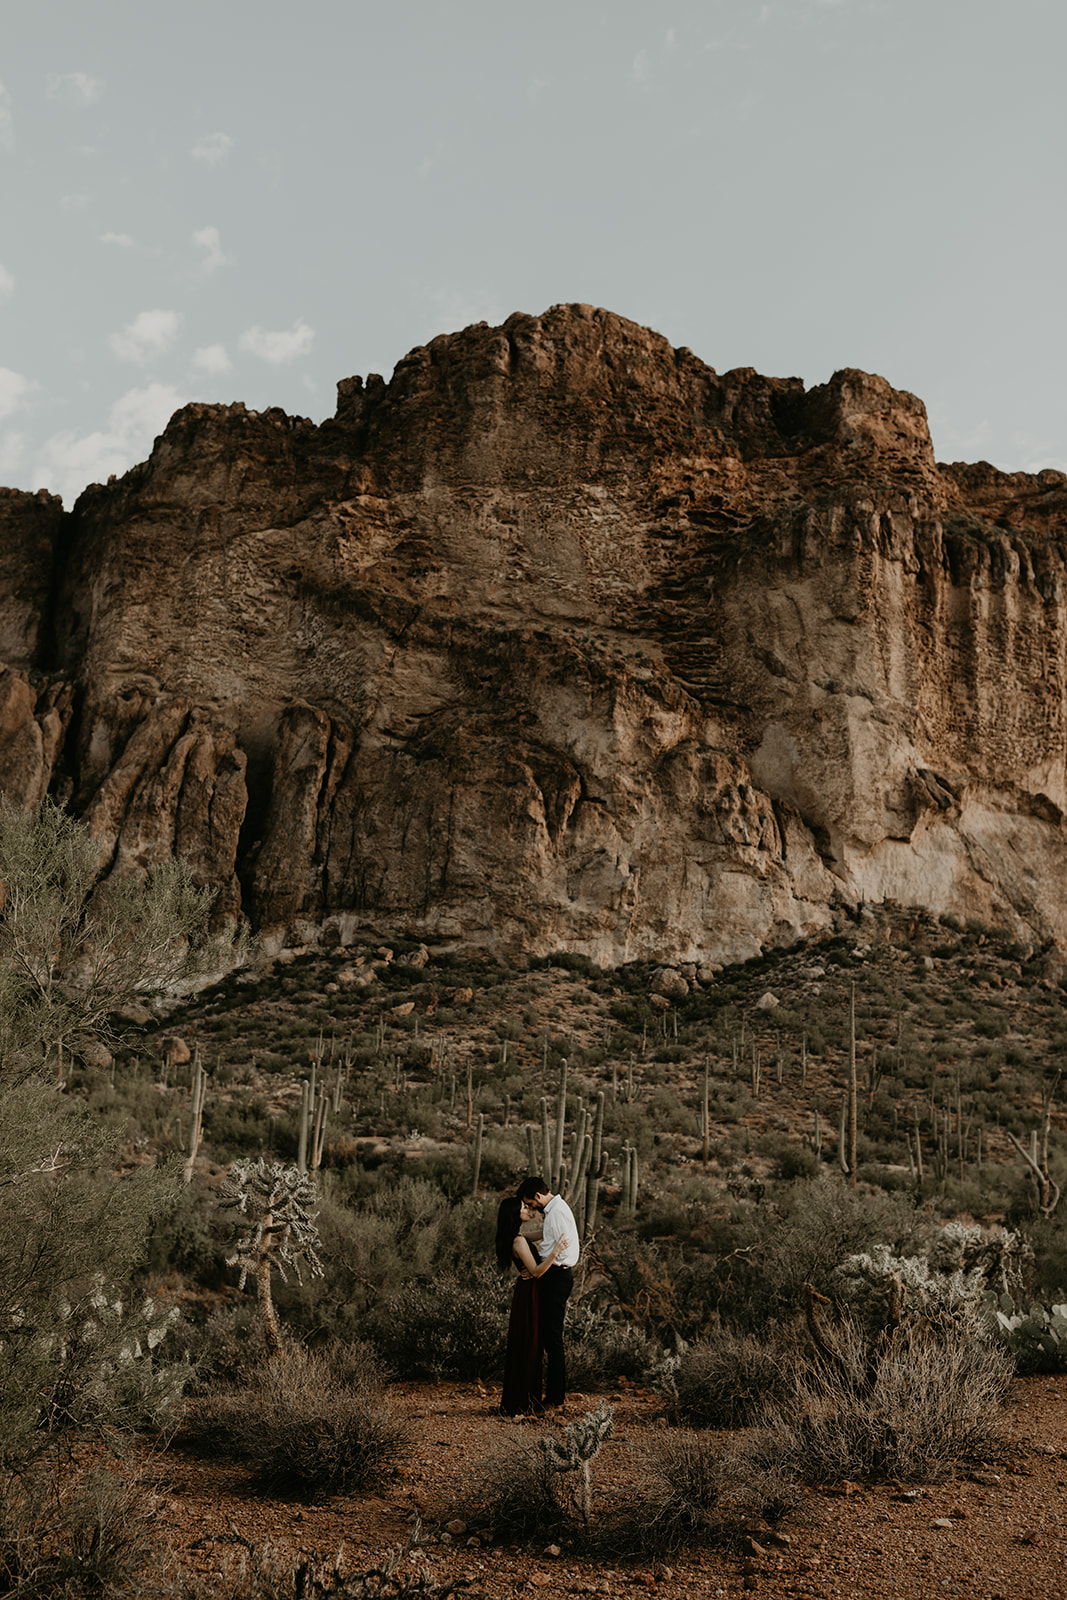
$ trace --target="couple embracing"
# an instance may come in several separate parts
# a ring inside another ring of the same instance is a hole
[[[573,1213],[561,1196],[552,1194],[544,1177],[532,1176],[523,1181],[516,1195],[506,1198],[499,1206],[495,1246],[498,1263],[503,1271],[514,1265],[519,1271],[511,1308],[500,1410],[506,1417],[563,1408],[566,1396],[566,1372],[563,1335],[566,1308],[573,1284],[573,1269],[579,1258],[578,1232]],[[544,1217],[541,1241],[529,1241],[520,1230],[540,1213]],[[542,1390],[542,1362],[545,1368]]]

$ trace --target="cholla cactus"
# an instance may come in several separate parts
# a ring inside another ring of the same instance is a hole
[[[590,1521],[592,1506],[591,1463],[602,1445],[612,1433],[614,1411],[601,1401],[596,1411],[587,1413],[566,1427],[562,1438],[548,1436],[537,1440],[537,1448],[544,1456],[551,1472],[561,1475],[572,1472],[577,1474],[573,1497],[587,1527]]]
[[[1028,1247],[1019,1235],[1007,1230],[953,1222],[933,1232],[924,1254],[897,1258],[884,1243],[872,1246],[869,1252],[848,1257],[833,1273],[833,1292],[863,1320],[881,1321],[881,1304],[893,1294],[909,1315],[935,1321],[942,1325],[974,1325],[982,1319],[983,1305],[990,1291],[1003,1293],[1020,1290]]]
[[[286,1282],[285,1266],[291,1266],[299,1282],[301,1260],[307,1261],[312,1277],[324,1275],[317,1251],[319,1233],[312,1212],[318,1198],[315,1182],[294,1165],[287,1166],[259,1158],[256,1162],[245,1160],[232,1163],[219,1190],[220,1205],[238,1212],[227,1245],[226,1264],[240,1266],[239,1288],[243,1288],[249,1274],[255,1276],[263,1325],[272,1353],[280,1352],[282,1343],[271,1291],[271,1273],[275,1267]]]

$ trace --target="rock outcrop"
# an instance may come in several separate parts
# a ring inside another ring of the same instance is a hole
[[[356,925],[516,953],[568,948],[610,963],[643,956],[707,966],[827,928],[844,909],[887,899],[1006,925],[1028,939],[1067,946],[1067,760],[1065,756],[1067,477],[935,464],[922,403],[877,377],[846,370],[818,389],[741,370],[719,375],[688,351],[606,312],[568,305],[435,340],[402,360],[392,378],[342,381],[336,416],[320,426],[276,412],[194,404],[176,413],[145,464],[84,494],[66,517],[52,497],[1,493],[0,636],[0,787],[28,806],[51,788],[92,822],[103,872],[140,870],[177,851],[220,891],[219,916],[245,914],[272,940],[309,921],[344,939]]]

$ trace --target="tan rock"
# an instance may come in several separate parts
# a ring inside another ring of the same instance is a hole
[[[372,968],[351,964],[338,969],[335,975],[336,981],[341,988],[362,988],[370,986],[375,980],[375,974]]]
[[[665,997],[669,1000],[682,1000],[690,993],[690,984],[680,971],[671,967],[662,967],[653,973],[651,981],[651,990],[654,995]]]
[[[164,1064],[167,1069],[189,1062],[193,1056],[191,1050],[185,1039],[179,1036],[166,1036],[161,1042],[161,1051]]]

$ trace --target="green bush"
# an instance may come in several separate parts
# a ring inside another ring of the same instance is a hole
[[[409,1282],[367,1323],[379,1351],[400,1378],[469,1379],[491,1376],[502,1368],[512,1283],[500,1273],[494,1262],[480,1261],[464,1272],[446,1272]]]
[[[783,1141],[777,1153],[774,1169],[774,1176],[783,1181],[810,1180],[818,1175],[821,1163],[818,1154],[808,1146],[792,1142]]]

